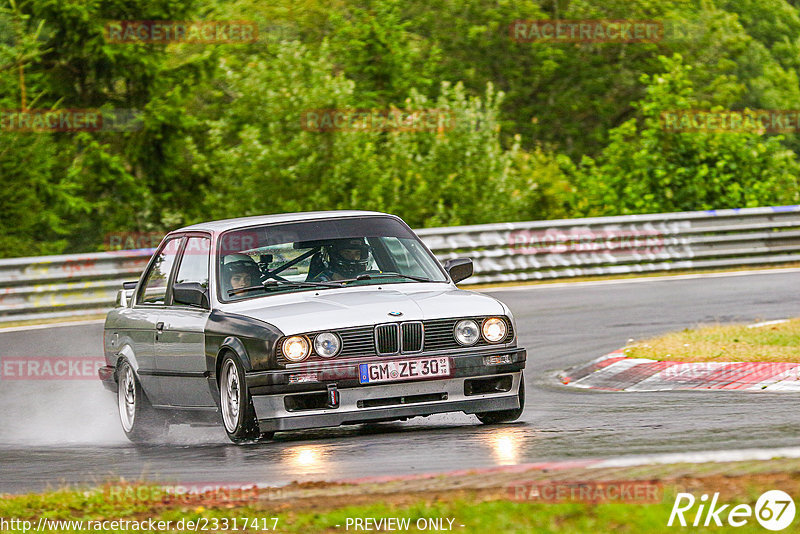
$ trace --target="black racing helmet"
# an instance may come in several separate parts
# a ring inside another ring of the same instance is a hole
[[[222,278],[227,290],[231,288],[230,280],[234,274],[249,274],[251,279],[251,284],[257,284],[260,280],[260,271],[258,266],[254,260],[249,256],[245,254],[238,253],[228,255],[223,258],[222,271]]]
[[[354,277],[368,269],[370,262],[371,247],[369,246],[364,238],[348,238],[335,240],[328,248],[329,264],[330,269],[346,277]]]

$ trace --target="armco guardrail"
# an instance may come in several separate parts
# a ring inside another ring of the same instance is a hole
[[[75,316],[100,313],[107,310],[112,306],[123,281],[138,279],[145,267],[153,249],[7,259],[0,261],[0,323],[9,321],[67,316]]]
[[[463,284],[562,278],[580,276],[777,264],[800,262],[800,206],[775,207],[528,222],[424,229],[417,232],[441,261],[465,255],[474,259],[475,275]],[[0,322],[25,319],[83,315],[109,310],[122,281],[137,279],[153,250],[141,250],[0,260]]]
[[[529,222],[467,226],[419,230],[419,234],[441,261],[465,255],[474,259],[476,276],[469,279],[470,283],[532,280],[686,269],[720,268],[737,266],[779,264],[800,261],[800,206],[734,209]]]

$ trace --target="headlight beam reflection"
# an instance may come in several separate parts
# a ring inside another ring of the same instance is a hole
[[[519,463],[520,447],[522,444],[522,434],[518,430],[512,429],[500,429],[490,435],[489,440],[492,450],[492,454],[496,461],[500,465],[513,465]]]

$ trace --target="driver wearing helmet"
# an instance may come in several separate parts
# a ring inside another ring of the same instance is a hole
[[[231,254],[224,257],[222,268],[222,275],[224,294],[226,298],[230,289],[238,289],[251,286],[260,282],[260,272],[258,266],[252,258],[245,254]]]
[[[327,267],[315,277],[313,281],[331,281],[354,278],[358,275],[368,270],[370,262],[370,254],[371,248],[366,242],[364,238],[349,238],[345,239],[338,239],[326,247],[327,257]]]

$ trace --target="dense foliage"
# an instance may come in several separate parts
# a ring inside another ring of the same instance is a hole
[[[0,125],[0,257],[101,250],[112,233],[160,232],[201,220],[277,212],[351,208],[394,212],[416,227],[615,214],[788,204],[800,202],[798,139],[795,134],[666,132],[659,121],[663,111],[697,109],[799,109],[800,91],[800,9],[787,0],[606,0],[240,0],[0,0],[0,109],[83,109],[128,110],[137,117],[132,127],[76,132],[20,131]],[[618,19],[663,21],[669,30],[662,41],[640,43],[521,43],[510,38],[509,26],[516,19]],[[108,20],[248,20],[260,26],[258,42],[246,44],[120,44],[108,41],[103,30]],[[445,110],[454,117],[452,127],[427,131],[309,131],[300,124],[304,111],[326,109],[433,109]]]

